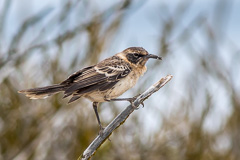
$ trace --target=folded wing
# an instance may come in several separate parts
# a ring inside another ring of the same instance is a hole
[[[117,82],[123,78],[124,78],[131,72],[131,68],[128,63],[124,62],[123,60],[118,57],[114,57],[107,59],[106,60],[101,62],[95,66],[91,66],[83,69],[73,74],[66,80],[61,83],[62,84],[67,84],[70,86],[65,90],[64,94],[64,98],[70,96],[70,95],[74,96],[70,99],[69,103],[73,102],[79,98],[84,94],[86,94],[95,91],[104,91],[112,88]]]

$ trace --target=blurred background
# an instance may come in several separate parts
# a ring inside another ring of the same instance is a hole
[[[17,93],[18,90],[60,83],[72,73],[82,68],[93,64],[127,48],[133,46],[143,47],[150,53],[159,55],[163,57],[163,61],[149,61],[147,65],[150,69],[139,81],[135,87],[120,97],[132,97],[144,91],[151,85],[167,74],[171,74],[175,77],[158,92],[145,101],[145,107],[134,112],[123,125],[116,130],[110,137],[111,141],[106,141],[94,155],[93,160],[159,160],[220,160],[240,160],[240,154],[240,30],[240,1],[235,0],[148,0],[115,0],[93,1],[81,0],[20,0],[0,0],[0,160],[64,160],[77,159],[96,136],[99,129],[95,115],[90,101],[83,99],[67,106],[68,99],[61,99],[64,94],[59,94],[44,100],[30,100],[23,95]],[[102,103],[99,109],[102,122],[105,126],[130,103],[127,102]]]

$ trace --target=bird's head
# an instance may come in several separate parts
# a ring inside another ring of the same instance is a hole
[[[156,56],[158,55],[149,54],[144,48],[140,47],[130,47],[119,53],[118,54],[119,56],[125,60],[126,60],[132,64],[139,66],[144,66],[148,60],[148,59],[152,58],[155,59],[162,60],[162,57]]]

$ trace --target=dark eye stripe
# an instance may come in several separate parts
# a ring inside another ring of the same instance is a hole
[[[136,53],[132,54],[136,57],[143,57],[144,55]]]
[[[132,63],[136,64],[143,58],[140,58],[144,56],[144,55],[136,53],[130,53],[126,55],[126,56],[129,62],[130,61]]]

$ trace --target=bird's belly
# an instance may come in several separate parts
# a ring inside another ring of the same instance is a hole
[[[107,98],[110,99],[116,98],[123,94],[125,92],[129,89],[133,87],[136,83],[139,77],[134,77],[134,78],[130,76],[127,76],[127,77],[123,79],[116,83],[116,84],[112,89],[107,92]]]
[[[107,100],[113,99],[118,97],[128,90],[129,89],[133,87],[136,83],[138,79],[138,78],[133,79],[129,77],[127,77],[123,79],[116,83],[114,87],[106,91],[95,91],[89,94],[84,95],[84,97],[92,101],[93,102],[105,102],[107,98]]]
[[[105,102],[106,101],[105,98],[106,93],[105,92],[95,91],[93,92],[85,95],[83,96],[93,102]]]

